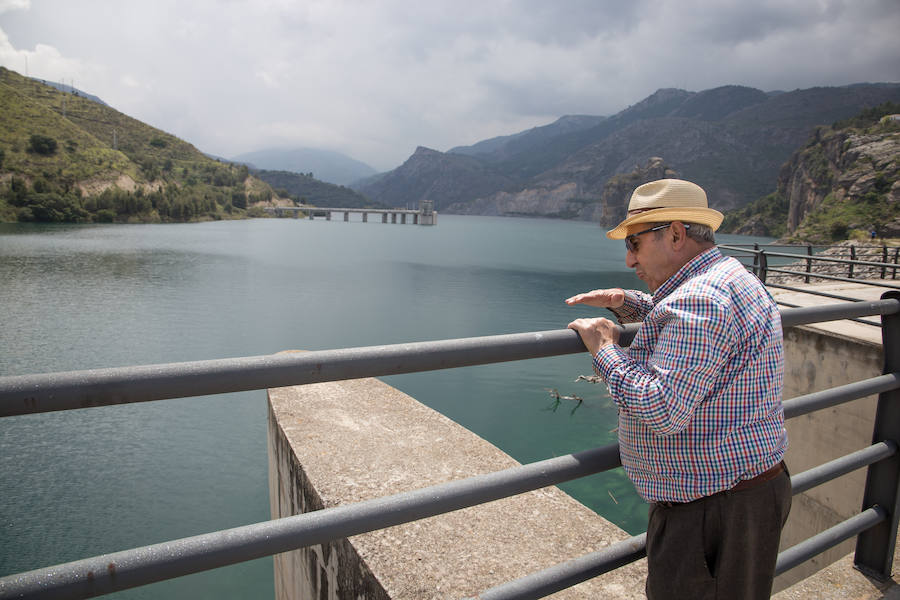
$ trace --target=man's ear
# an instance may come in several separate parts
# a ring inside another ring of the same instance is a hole
[[[672,236],[673,244],[676,249],[682,248],[687,238],[686,229],[683,223],[675,220],[669,228]]]

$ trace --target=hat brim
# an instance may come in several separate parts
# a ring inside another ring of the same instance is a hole
[[[678,221],[689,223],[696,223],[709,226],[714,231],[718,229],[724,219],[724,215],[718,211],[709,208],[675,207],[665,207],[645,211],[628,217],[617,226],[606,234],[608,238],[617,240],[627,238],[629,226],[644,223],[656,223]]]

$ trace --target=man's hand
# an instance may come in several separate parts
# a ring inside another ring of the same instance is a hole
[[[611,288],[609,289],[599,289],[575,295],[565,300],[568,305],[584,304],[595,307],[604,308],[615,308],[620,307],[624,304],[625,298],[625,293],[623,289],[619,288]]]
[[[581,318],[569,323],[568,327],[578,332],[584,344],[592,356],[596,355],[600,348],[609,344],[614,344],[618,342],[620,331],[619,326],[608,319],[604,318]]]

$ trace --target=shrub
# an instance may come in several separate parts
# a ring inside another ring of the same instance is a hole
[[[48,156],[53,154],[56,152],[58,144],[54,138],[37,134],[30,135],[29,144],[29,150],[37,154]]]

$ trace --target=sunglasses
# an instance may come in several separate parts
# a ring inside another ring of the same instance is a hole
[[[637,253],[639,242],[638,237],[647,233],[662,230],[671,226],[673,224],[670,222],[653,227],[628,236],[625,239],[625,245],[627,250],[633,253]],[[685,229],[689,229],[690,225],[685,223],[684,225]]]

